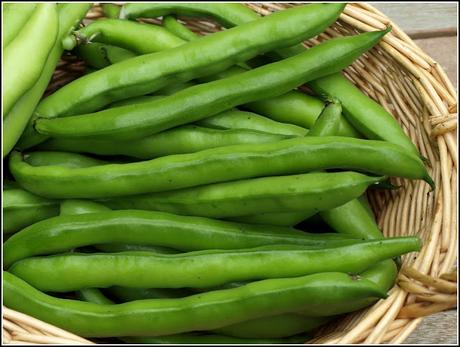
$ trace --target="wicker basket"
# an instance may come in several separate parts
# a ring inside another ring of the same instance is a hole
[[[402,343],[426,315],[456,306],[457,277],[455,265],[457,256],[457,217],[456,213],[457,147],[456,141],[457,111],[456,91],[440,66],[428,56],[395,24],[383,14],[368,4],[348,4],[337,23],[316,38],[304,43],[307,47],[333,37],[381,29],[391,23],[393,29],[378,46],[367,53],[345,71],[347,77],[365,93],[391,112],[422,153],[428,159],[429,171],[439,188],[430,193],[428,185],[421,181],[395,180],[403,187],[399,190],[372,192],[369,199],[385,236],[418,235],[425,242],[421,253],[403,256],[403,266],[398,277],[397,284],[391,291],[388,298],[380,301],[370,308],[348,315],[340,321],[320,329],[311,343]],[[20,313],[4,307],[3,320],[3,338],[5,343],[94,343]],[[84,70],[84,65],[73,57],[66,57],[60,64],[48,91],[52,91],[80,75]],[[215,22],[181,18],[190,28],[201,35],[221,29]],[[272,4],[247,3],[249,7],[264,15],[296,4]],[[101,9],[97,6],[87,15],[87,20],[102,17]]]

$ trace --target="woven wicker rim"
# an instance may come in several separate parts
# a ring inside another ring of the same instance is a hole
[[[457,306],[457,238],[457,102],[456,91],[441,66],[421,50],[400,28],[381,12],[366,3],[355,3],[347,5],[337,22],[317,37],[305,42],[306,48],[333,37],[383,29],[391,23],[392,29],[377,47],[371,50],[345,71],[345,75],[365,93],[392,113],[420,150],[421,154],[428,158],[429,170],[438,187],[434,193],[423,183],[399,179],[394,180],[403,187],[396,191],[387,191],[369,194],[369,199],[385,236],[418,235],[425,241],[421,253],[403,256],[403,265],[398,276],[397,285],[391,290],[387,299],[381,300],[371,307],[349,315],[340,321],[318,330],[317,337],[307,342],[334,344],[361,343],[402,343],[421,321],[424,316]],[[87,344],[95,342],[87,340],[26,315],[3,307],[3,342],[13,344]],[[63,60],[59,65],[48,90],[54,90],[82,74],[85,66],[72,57]],[[179,17],[193,31],[203,35],[222,29],[213,21]],[[263,16],[298,4],[293,3],[245,3],[249,7]],[[88,20],[103,17],[101,9],[97,4],[87,16]]]

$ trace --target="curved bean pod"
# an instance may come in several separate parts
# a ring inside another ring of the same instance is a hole
[[[62,45],[60,41],[66,35],[79,23],[91,6],[91,3],[67,3],[58,5],[59,13],[59,31],[57,39],[52,49],[49,54],[40,76],[34,85],[25,93],[16,102],[8,114],[4,119],[3,126],[5,130],[3,133],[3,158],[12,150],[16,143],[18,147],[25,147],[35,132],[32,127],[30,120],[32,116],[33,112],[43,95],[55,70],[56,66],[60,59],[63,51]]]
[[[182,216],[159,212],[134,210],[120,211],[104,211],[105,207],[90,201],[83,204],[78,201],[69,200],[62,203],[61,216],[48,219],[30,226],[6,241],[4,245],[4,263],[6,267],[18,260],[35,255],[52,254],[70,250],[74,248],[107,243],[124,244],[137,244],[145,246],[161,246],[185,251],[211,249],[232,249],[247,248],[272,244],[286,244],[303,245],[307,247],[330,247],[358,242],[358,240],[334,234],[308,234],[292,228],[265,226],[248,225],[196,217]]]
[[[339,73],[312,81],[309,84],[315,92],[337,98],[342,103],[344,110],[344,115],[352,125],[368,138],[388,141],[399,145],[414,155],[419,155],[418,150],[393,117],[380,105],[365,95],[352,83],[345,78]]]
[[[242,4],[178,4],[170,3],[168,4],[128,4],[124,6],[126,9],[126,15],[130,18],[136,18],[138,15],[148,17],[158,15],[193,13],[197,15],[207,15],[212,17],[227,27],[233,27],[237,25],[259,19],[258,14]],[[308,128],[312,126],[324,107],[324,104],[318,99],[296,91],[291,91],[282,96],[256,101],[243,106],[246,108],[277,121],[289,123]],[[194,33],[171,17],[167,16],[167,23],[171,32],[189,41],[197,37]],[[340,122],[339,134],[345,136],[360,137],[358,133],[343,117]],[[283,49],[283,56],[301,54],[305,49],[300,45]],[[233,67],[232,68],[215,76],[219,78],[223,78],[243,72],[244,70]],[[262,65],[259,61],[255,66]]]
[[[136,54],[128,50],[115,46],[113,46],[96,42],[90,42],[92,43],[83,44],[76,46],[75,52],[85,63],[87,65],[96,69],[100,69],[105,67],[122,61],[136,56]]]
[[[70,83],[42,101],[37,110],[38,115],[44,117],[52,117],[77,114],[94,111],[114,101],[153,92],[170,83],[190,80],[199,76],[218,72],[226,69],[238,61],[244,61],[282,45],[290,45],[316,35],[336,19],[344,5],[338,4],[319,5],[301,6],[268,16],[252,23],[220,32],[170,50],[141,56],[104,69],[78,79]],[[246,44],[241,44],[241,40],[248,37],[252,39]],[[289,28],[284,24],[289,22]],[[195,59],[198,54],[201,58]],[[321,9],[321,15],[317,12]],[[129,75],[129,79],[124,78]]]
[[[20,311],[84,337],[167,335],[191,331],[216,329],[228,325],[268,315],[280,314],[304,310],[315,316],[333,315],[348,312],[350,307],[349,303],[357,299],[386,297],[384,293],[373,283],[364,279],[357,279],[342,273],[322,273],[295,278],[273,279],[250,283],[241,287],[227,290],[221,290],[198,294],[179,299],[162,299],[144,300],[110,306],[57,298],[42,293],[17,277],[8,272],[3,273],[3,290],[4,304],[12,309]]]
[[[54,45],[58,33],[59,21],[55,3],[39,3],[36,7],[32,14],[14,39],[5,48],[3,54],[3,64],[2,85],[9,87],[3,89],[2,98],[3,113],[4,117],[8,113],[19,98],[37,82],[45,65],[50,52]],[[34,58],[33,62],[30,61],[30,52],[34,52]]]
[[[293,136],[276,134],[244,129],[215,129],[198,126],[188,125],[183,126],[171,129],[141,139],[130,141],[119,141],[92,139],[52,138],[39,146],[40,149],[104,155],[124,155],[145,160],[164,156],[177,154],[192,153],[211,148],[242,144],[254,144],[274,142],[293,137]]]
[[[125,140],[143,137],[180,125],[200,120],[233,107],[263,98],[281,95],[306,82],[341,70],[349,65],[362,54],[379,42],[388,30],[371,32],[358,35],[331,39],[313,47],[298,55],[226,78],[194,86],[180,91],[174,94],[152,102],[109,109],[89,114],[49,119],[39,117],[35,123],[36,132],[54,137],[96,137]],[[195,44],[220,33],[216,33],[177,48]],[[116,65],[120,70],[123,62]],[[72,82],[59,90],[64,90]],[[172,49],[164,52],[171,54]],[[130,63],[138,58],[129,59]],[[84,80],[85,76],[76,81]],[[112,66],[103,69],[109,70]]]
[[[2,12],[2,20],[3,26],[2,45],[3,49],[13,40],[22,29],[36,8],[37,4],[33,3],[5,3]]]
[[[109,254],[73,253],[28,258],[17,261],[9,268],[9,272],[19,277],[41,291],[62,292],[78,290],[84,288],[104,288],[116,285],[127,287],[150,288],[177,288],[192,287],[203,288],[221,285],[229,282],[303,276],[323,272],[360,273],[379,261],[421,249],[420,239],[413,237],[399,237],[390,239],[365,241],[349,245],[330,248],[312,249],[294,245],[277,245],[235,250],[208,250],[177,254],[157,254],[150,252],[129,252]],[[74,275],[81,273],[81,277]]]
[[[137,54],[146,54],[160,51],[180,46],[185,42],[162,27],[157,25],[116,19],[99,19],[73,33],[76,37],[77,41],[90,42],[101,42],[126,49]]]
[[[22,154],[15,152],[11,153],[9,165],[11,173],[19,184],[26,189],[38,195],[53,198],[96,198],[172,190],[200,185],[261,176],[296,174],[315,170],[337,168],[364,171],[380,175],[393,176],[425,180],[432,185],[432,181],[420,159],[404,151],[401,147],[388,142],[335,137],[306,137],[289,139],[272,143],[245,145],[236,145],[204,150],[200,152],[162,157],[147,161],[124,164],[109,164],[83,168],[70,168],[54,166],[33,166],[23,160]]]
[[[11,188],[3,191],[3,234],[10,234],[15,233],[20,230],[39,221],[55,216],[59,215],[59,201],[46,199],[35,195],[19,188]]]

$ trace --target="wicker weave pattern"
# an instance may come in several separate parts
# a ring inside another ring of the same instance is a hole
[[[403,257],[403,266],[398,277],[397,285],[391,290],[387,299],[378,301],[373,307],[347,316],[339,322],[321,329],[311,343],[402,343],[421,321],[423,316],[456,306],[457,278],[455,264],[457,256],[456,242],[457,216],[457,147],[456,140],[457,118],[457,105],[456,92],[442,68],[419,48],[401,29],[382,13],[365,3],[347,5],[338,22],[317,37],[304,43],[306,48],[333,37],[382,29],[391,24],[392,32],[386,35],[379,45],[367,53],[345,71],[345,75],[367,95],[381,104],[394,116],[428,161],[429,171],[438,186],[433,193],[424,182],[395,179],[394,183],[401,186],[399,190],[374,192],[368,195],[380,227],[386,236],[419,235],[424,242],[423,249],[417,255],[411,254]],[[4,314],[3,338],[5,342],[58,343],[88,343],[90,342],[21,314],[5,309]],[[73,57],[67,57],[59,66],[48,92],[58,88],[81,74],[85,67]],[[198,19],[180,18],[189,28],[198,33],[204,35],[221,29],[217,23]],[[295,5],[290,3],[247,3],[249,7],[263,15]],[[101,9],[97,6],[87,15],[87,20],[102,17]]]

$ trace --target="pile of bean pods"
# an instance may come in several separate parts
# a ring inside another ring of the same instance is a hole
[[[395,189],[389,178],[422,179],[435,188],[419,152],[391,115],[342,76],[341,71],[378,43],[390,29],[334,38],[307,49],[300,43],[321,33],[336,21],[346,4],[336,3],[299,5],[262,17],[241,3],[169,3],[102,4],[105,17],[71,31],[89,9],[89,4],[15,4],[9,15],[16,26],[4,44],[5,61],[4,150],[9,170],[4,178],[3,304],[84,337],[106,338],[128,343],[303,343],[319,327],[386,297],[396,278],[398,256],[421,249],[418,237],[384,238],[366,199],[367,189]],[[43,92],[64,49],[84,60],[87,73],[42,98]],[[190,16],[216,21],[226,29],[202,37],[189,30],[176,16]],[[299,91],[299,86],[309,86],[310,95]],[[37,52],[33,57],[24,55],[24,50]]]

